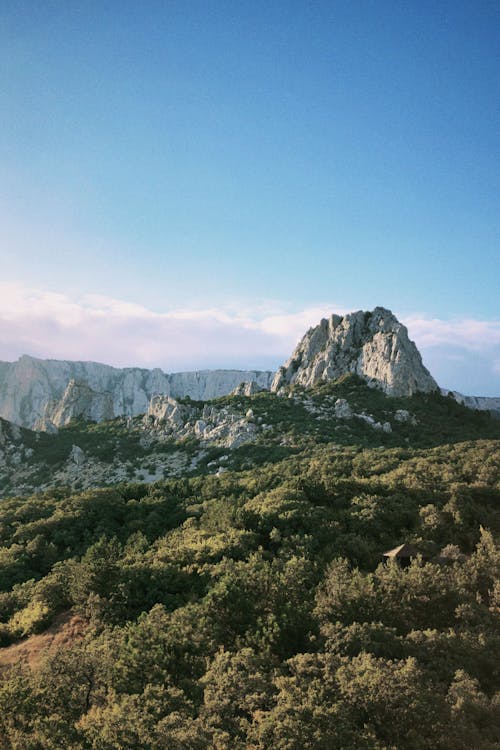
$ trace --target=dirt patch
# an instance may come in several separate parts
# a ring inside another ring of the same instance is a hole
[[[22,641],[0,649],[0,672],[18,663],[24,663],[35,669],[46,654],[64,648],[68,648],[83,637],[87,624],[84,619],[70,610],[59,615],[48,629],[42,633],[30,637]]]

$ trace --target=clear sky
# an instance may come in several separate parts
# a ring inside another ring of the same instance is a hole
[[[385,305],[406,321],[432,372],[444,386],[500,396],[499,100],[500,62],[500,4],[496,1],[365,0],[300,2],[176,1],[2,0],[0,20],[0,360],[24,352],[44,356],[94,358],[118,364],[148,364],[173,369],[204,366],[276,366],[306,327],[322,314]]]

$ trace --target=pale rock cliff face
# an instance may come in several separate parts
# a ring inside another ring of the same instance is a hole
[[[50,429],[54,423],[49,415],[67,413],[67,399],[64,394],[71,380],[96,393],[95,402],[84,407],[91,413],[109,412],[108,405],[111,398],[113,416],[136,416],[147,411],[150,399],[156,394],[172,395],[177,398],[189,396],[196,400],[206,400],[228,394],[242,381],[255,380],[262,388],[269,388],[273,373],[254,371],[220,370],[167,374],[159,369],[150,370],[139,368],[117,368],[95,362],[74,362],[59,360],[43,360],[24,355],[17,362],[11,363],[0,362],[0,416],[14,423],[31,428],[37,424],[39,428]],[[104,400],[102,394],[107,394]]]
[[[270,389],[273,373],[265,371],[210,370],[199,371],[175,373],[168,375],[170,387],[170,394],[175,398],[182,398],[189,396],[195,400],[209,400],[230,394],[241,382],[253,381],[259,389]]]
[[[54,427],[58,428],[68,424],[75,419],[98,422],[109,420],[115,417],[112,393],[106,392],[102,393],[94,390],[85,383],[71,379],[68,384],[61,400],[57,402],[51,402],[46,406],[43,417],[35,422],[34,428],[38,430],[53,431]]]
[[[423,364],[421,357],[414,343],[409,340],[407,330],[388,309],[377,307],[371,312],[359,311],[345,316],[333,315],[327,320],[323,319],[318,326],[310,329],[299,343],[291,357],[276,374],[270,389],[275,392],[286,385],[297,384],[307,388],[322,382],[336,379],[348,373],[356,374],[366,380],[368,384],[382,389],[386,394],[394,396],[410,396],[418,392],[429,392],[438,389],[437,384]]]

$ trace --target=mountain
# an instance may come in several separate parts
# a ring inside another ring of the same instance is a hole
[[[470,409],[484,411],[488,411],[495,417],[500,418],[500,397],[466,396],[456,391],[449,391],[445,389],[441,389],[442,395],[450,395],[459,403],[464,405]]]
[[[284,386],[294,384],[308,388],[321,382],[333,380],[349,373],[357,374],[373,386],[379,387],[387,394],[393,396],[410,396],[418,392],[431,392],[439,387],[423,364],[420,353],[414,343],[409,339],[407,330],[390,311],[382,307],[377,307],[371,312],[358,311],[344,316],[335,315],[323,320],[305,334],[291,356],[275,375],[271,388],[274,393]]]
[[[0,364],[0,380],[18,414],[31,419],[38,413],[40,432],[0,420],[0,748],[231,748],[279,749],[376,748],[491,750],[498,745],[498,618],[495,611],[500,559],[495,544],[500,496],[500,420],[459,403],[460,395],[439,392],[402,326],[382,308],[323,322],[305,336],[291,361],[277,374],[273,392],[256,382],[255,373],[187,373],[172,377],[160,371],[121,370],[91,363],[48,363],[30,358],[17,368],[18,388],[10,364]],[[217,393],[247,376],[231,393],[208,401],[174,397],[171,392]],[[408,559],[380,562],[394,548],[410,551]],[[256,375],[269,387],[269,373]]]
[[[329,445],[334,453],[341,445],[377,448],[422,448],[465,441],[500,438],[500,422],[488,413],[469,409],[437,391],[401,398],[387,395],[380,389],[371,387],[357,375],[346,375],[336,381],[320,384],[308,390],[295,389],[277,393],[266,391],[232,394],[209,401],[178,400],[166,395],[153,395],[145,415],[116,417],[111,420],[100,420],[106,412],[87,412],[87,419],[68,419],[75,403],[81,408],[108,408],[106,399],[89,398],[87,388],[71,381],[66,392],[66,410],[50,416],[63,421],[58,428],[37,432],[3,421],[0,437],[0,497],[43,492],[54,487],[70,487],[73,491],[101,486],[112,486],[127,481],[140,481],[149,484],[165,478],[210,474],[219,475],[229,470],[249,469],[271,463],[318,446]]]
[[[48,427],[52,421],[57,425],[66,424],[70,418],[80,417],[89,419],[122,416],[135,416],[146,412],[151,398],[156,394],[171,395],[176,398],[189,397],[196,400],[209,400],[229,393],[243,381],[255,381],[259,387],[269,388],[272,376],[271,372],[227,370],[208,370],[168,374],[159,369],[129,368],[118,368],[94,362],[75,362],[60,360],[44,360],[24,355],[14,363],[0,362],[0,417],[25,427]]]
[[[24,427],[51,432],[77,419],[100,422],[119,417],[135,417],[147,412],[152,398],[158,395],[180,399],[188,397],[197,401],[206,401],[233,393],[244,397],[263,390],[279,393],[288,386],[301,386],[307,389],[352,374],[359,376],[371,387],[378,388],[391,397],[404,397],[438,390],[438,385],[424,365],[416,345],[409,339],[407,330],[390,311],[377,306],[373,311],[358,311],[344,316],[334,315],[307,331],[291,356],[275,374],[265,371],[207,370],[167,374],[160,369],[120,368],[93,362],[45,360],[24,355],[16,363],[0,362],[0,417]],[[453,392],[453,398],[471,408],[489,411],[496,415],[500,414],[500,400],[466,396]]]

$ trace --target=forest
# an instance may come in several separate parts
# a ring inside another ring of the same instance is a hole
[[[500,440],[472,440],[424,448],[315,445],[299,453],[251,469],[82,491],[60,488],[37,495],[4,499],[0,504],[0,744],[1,750],[116,750],[138,748],[153,750],[425,750],[492,750],[500,744],[499,552],[495,544],[500,494]],[[20,643],[28,645],[69,617],[81,623],[63,645],[41,653],[35,666],[7,658]],[[382,558],[384,552],[408,541],[419,551],[407,568]]]

